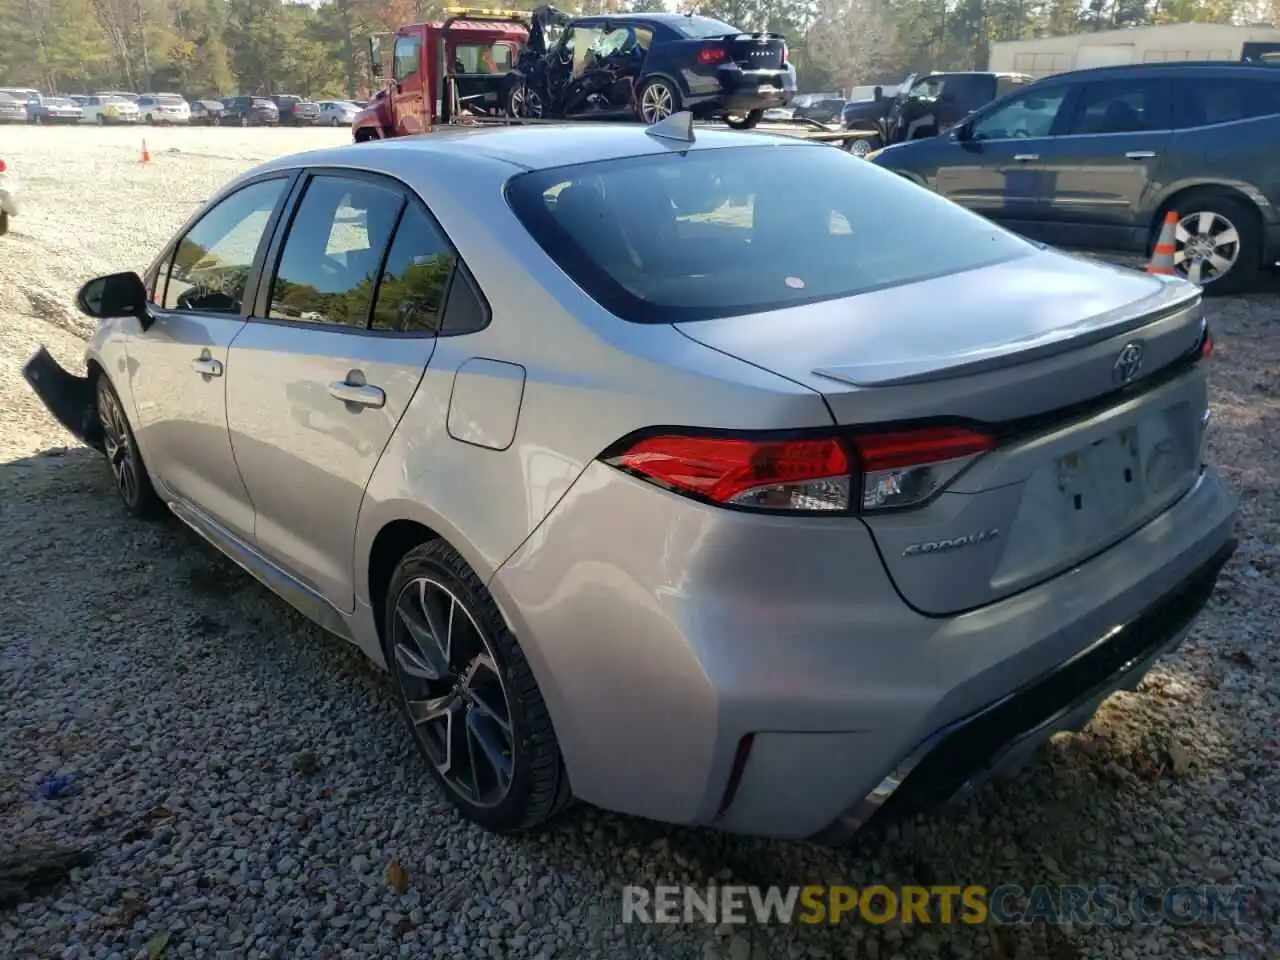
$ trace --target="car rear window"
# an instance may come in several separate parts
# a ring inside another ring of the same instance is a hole
[[[668,23],[674,30],[687,38],[707,38],[741,34],[742,30],[727,23],[712,18],[697,16],[687,16]]]
[[[597,302],[619,317],[633,322],[683,322],[774,310],[866,292],[993,264],[1031,252],[1033,246],[989,221],[842,150],[796,143],[669,153],[540,170],[519,175],[508,182],[507,198],[517,217],[550,258]]]

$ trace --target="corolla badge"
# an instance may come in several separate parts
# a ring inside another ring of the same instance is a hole
[[[959,537],[911,544],[903,550],[903,557],[910,557],[947,552],[988,542],[998,537],[1000,533],[998,527],[988,530]]]
[[[1120,352],[1113,366],[1113,378],[1117,386],[1124,386],[1133,381],[1141,371],[1143,360],[1143,347],[1141,343],[1135,341],[1126,344]]]

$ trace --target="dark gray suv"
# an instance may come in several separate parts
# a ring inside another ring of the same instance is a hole
[[[1042,79],[981,108],[946,134],[884,148],[868,158],[1030,238],[1058,246],[1148,253],[1167,210],[1179,214],[1175,262],[1178,272],[1217,294],[1244,288],[1261,268],[1280,259],[1280,165],[1280,69],[1254,64],[1212,62],[1138,65],[1075,71]]]

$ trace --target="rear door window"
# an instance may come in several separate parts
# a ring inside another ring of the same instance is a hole
[[[269,316],[276,319],[366,328],[380,265],[405,198],[398,190],[362,179],[322,175],[311,178],[291,223],[271,289]]]
[[[841,150],[812,145],[779,143],[765,146],[701,150],[598,162],[529,172],[511,179],[506,193],[514,212],[548,256],[593,298],[619,317],[639,322],[677,322],[768,311],[908,283],[992,264],[1030,253],[1034,247],[979,216]]]
[[[1070,135],[1096,135],[1168,130],[1172,123],[1167,83],[1145,78],[1125,78],[1079,84],[1079,92],[1070,119],[1063,132]]]

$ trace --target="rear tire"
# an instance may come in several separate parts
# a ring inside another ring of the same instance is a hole
[[[745,116],[726,116],[725,121],[730,128],[736,130],[745,130],[754,128],[762,119],[764,111],[762,108],[749,111]]]
[[[99,373],[96,384],[96,401],[99,423],[102,430],[106,455],[120,499],[129,513],[137,519],[153,519],[161,514],[163,505],[157,496],[138,448],[122,402],[107,377]]]
[[[1173,200],[1166,209],[1175,209],[1179,217],[1179,225],[1175,239],[1175,270],[1180,276],[1198,283],[1206,296],[1233,294],[1247,290],[1258,278],[1263,266],[1264,236],[1259,214],[1245,201],[1209,192],[1193,192]],[[1166,211],[1162,210],[1155,221],[1148,253],[1154,248]],[[1201,261],[1198,273],[1195,268],[1196,257]],[[1225,271],[1220,268],[1221,261],[1228,261]]]
[[[4,211],[0,211],[0,236],[7,234],[9,227],[9,214]]]
[[[513,833],[536,827],[562,812],[571,800],[570,786],[547,710],[526,658],[488,590],[459,554],[443,540],[432,540],[409,551],[398,563],[388,589],[384,617],[383,648],[410,734],[440,787],[464,818],[494,832]]]

